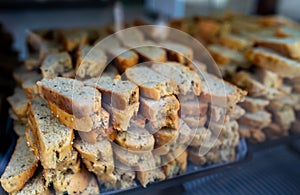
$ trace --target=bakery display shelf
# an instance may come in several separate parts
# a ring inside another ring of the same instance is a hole
[[[253,143],[247,143],[248,146],[250,150],[254,152],[271,148],[275,147],[279,145],[289,145],[293,143],[294,141],[299,140],[300,140],[300,134],[298,133],[291,133],[290,135],[286,136],[276,139],[272,140],[268,140],[261,143],[251,144]]]
[[[129,188],[120,190],[113,190],[107,191],[101,188],[101,194],[107,195],[118,194],[140,194],[142,193],[147,194],[151,194],[154,192],[160,192],[165,189],[172,187],[180,186],[182,183],[190,181],[204,177],[210,175],[225,171],[226,170],[236,169],[246,162],[250,161],[251,157],[251,150],[248,150],[247,144],[245,139],[241,139],[237,147],[236,152],[236,161],[227,163],[221,163],[210,165],[202,166],[194,165],[190,163],[188,164],[187,171],[185,174],[174,177],[163,181],[155,182],[150,184],[145,188],[139,185],[134,187]],[[6,167],[13,152],[16,143],[17,137],[12,129],[12,120],[8,118],[7,125],[7,131],[11,132],[11,144],[7,151],[3,156],[0,162],[0,176],[4,171],[5,167]],[[0,192],[4,193],[2,188],[0,186]]]

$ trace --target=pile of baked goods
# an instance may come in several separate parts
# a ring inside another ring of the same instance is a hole
[[[173,42],[164,42],[162,47],[137,29],[129,32],[128,36],[112,37],[98,45],[98,41],[112,32],[111,28],[107,28],[65,29],[37,31],[28,36],[29,54],[22,67],[14,72],[14,77],[18,84],[13,95],[7,99],[11,105],[10,115],[14,122],[13,129],[19,136],[13,155],[1,178],[1,186],[10,194],[70,194],[99,194],[101,186],[105,190],[122,189],[138,185],[145,186],[149,183],[166,179],[185,172],[188,160],[195,164],[200,165],[235,161],[236,147],[240,139],[238,121],[246,112],[237,104],[245,99],[246,92],[205,71],[207,67],[199,62],[197,67],[192,64],[193,50],[187,46]]]
[[[247,138],[253,142],[262,142],[267,139],[274,139],[288,135],[290,130],[299,132],[299,124],[300,117],[299,113],[300,107],[299,78],[300,63],[299,62],[300,52],[299,48],[300,42],[300,28],[299,24],[289,19],[278,16],[246,16],[230,13],[220,17],[196,17],[191,19],[177,20],[170,21],[170,26],[181,29],[195,37],[205,44],[219,67],[226,80],[247,91],[248,95],[244,102],[239,104],[247,113],[238,121],[240,125],[239,130],[241,136]]]

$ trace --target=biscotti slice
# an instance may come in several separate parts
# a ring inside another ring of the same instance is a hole
[[[269,105],[270,101],[268,100],[262,99],[260,98],[246,97],[244,102],[239,103],[239,105],[243,108],[248,112],[252,112],[252,113],[260,111],[262,111],[266,108],[265,107]]]
[[[119,161],[124,164],[134,168],[139,166],[139,164],[146,162],[149,160],[150,160],[154,157],[153,156],[151,151],[134,151],[120,147],[116,146],[114,146],[114,150],[113,151],[116,158]]]
[[[138,64],[139,57],[137,53],[133,51],[122,47],[120,47],[116,48],[107,50],[107,53],[114,59],[114,63],[117,68],[121,73],[125,72],[126,69]]]
[[[245,90],[249,93],[249,95],[253,97],[257,97],[265,95],[267,90],[265,86],[261,83],[258,80],[255,75],[252,74],[244,71],[240,71],[232,78],[232,82],[238,86],[239,87]]]
[[[250,126],[259,129],[261,129],[267,126],[271,123],[271,114],[265,111],[257,111],[259,112],[251,113],[247,113],[238,120],[238,121],[240,124]]]
[[[129,129],[129,130],[125,132],[118,132],[118,133],[116,137],[115,142],[122,147],[130,150],[137,151],[149,151],[153,150],[154,146],[154,137],[145,129],[138,128]]]
[[[93,195],[100,194],[100,190],[98,185],[97,180],[95,177],[95,176],[92,175],[90,181],[88,185],[84,190],[84,191],[81,192],[81,195]]]
[[[40,55],[37,53],[33,53],[31,54],[32,53],[28,54],[28,56],[24,61],[24,65],[27,70],[32,70],[36,69],[40,67],[41,63]]]
[[[108,140],[104,139],[101,141],[99,141],[95,144],[88,143],[83,140],[79,138],[76,138],[74,142],[74,146],[76,150],[80,153],[82,160],[86,166],[88,170],[95,173],[96,175],[106,173],[112,173],[114,169],[114,164],[113,153],[111,144]]]
[[[101,123],[97,123],[101,120],[101,94],[97,89],[83,85],[83,83],[77,80],[59,77],[52,80],[50,79],[44,79],[38,83],[38,88],[39,86],[41,96],[45,98],[49,103],[57,107],[57,109],[51,108],[54,113],[58,118],[60,122],[68,126],[77,130],[85,131],[89,131],[97,128],[101,126]],[[59,112],[64,115],[69,115],[65,119],[61,117]]]
[[[208,142],[211,139],[212,133],[210,130],[204,127],[199,127],[201,128],[197,128],[191,131],[195,132],[195,133],[190,135],[191,137],[190,136],[191,142],[189,144],[189,146],[195,147],[199,147],[204,144]]]
[[[288,135],[288,131],[281,128],[280,125],[279,125],[275,123],[271,123],[270,125],[266,127],[262,130],[268,139],[275,139],[279,138],[283,136],[287,136]]]
[[[104,185],[107,190],[117,190],[124,189],[136,186],[137,185],[135,179],[136,179],[136,175],[135,171],[126,165],[118,161],[116,161],[115,166],[115,168],[112,174],[108,175],[107,174],[99,175],[98,178],[99,183]]]
[[[283,79],[280,77],[275,73],[271,71],[261,68],[256,68],[254,73],[257,77],[257,78],[265,87],[270,88],[279,88],[283,87]]]
[[[165,62],[167,59],[167,55],[165,50],[161,48],[161,46],[156,44],[156,43],[149,41],[143,41],[145,42],[130,44],[128,48],[133,48],[134,51],[138,54],[139,54],[139,59],[146,62],[150,61],[155,62]]]
[[[33,152],[36,157],[39,158],[38,148],[37,143],[33,134],[30,128],[28,126],[26,129],[25,136],[27,143],[27,144],[32,152]]]
[[[24,136],[25,134],[26,129],[26,125],[24,124],[20,124],[16,121],[14,121],[13,124],[13,129],[15,133],[19,136]]]
[[[144,41],[144,35],[139,29],[135,28],[129,28],[129,29],[116,33],[116,37],[122,42],[122,44],[126,46],[137,43],[140,43]]]
[[[162,97],[168,95],[177,94],[178,88],[177,90],[177,85],[175,81],[171,79],[165,77],[159,74],[147,67],[143,66],[135,66],[131,68],[129,68],[125,71],[125,75],[127,79],[139,86],[140,90],[140,94],[145,97],[150,98],[155,100],[159,100]]]
[[[219,43],[224,46],[238,51],[242,51],[247,48],[251,46],[252,42],[247,39],[241,36],[233,34],[225,34],[227,35],[222,35],[219,39]]]
[[[125,131],[129,128],[130,124],[130,121],[137,113],[139,105],[139,102],[137,102],[124,110],[120,110],[113,107],[105,103],[102,103],[104,108],[110,113],[111,117],[110,116],[110,121],[114,129],[118,130],[119,131]]]
[[[275,34],[277,37],[288,38],[288,37],[293,38],[291,37],[295,38],[299,38],[300,36],[300,32],[298,28],[291,26],[284,26],[279,28],[278,27],[275,31]]]
[[[76,173],[70,172],[66,172],[50,171],[50,173],[46,172],[43,174],[51,174],[53,179],[53,187],[56,193],[56,194],[61,195],[66,194],[64,193],[71,194],[80,194],[87,188],[89,184],[92,179],[93,175],[89,172],[83,167],[81,167],[80,171]]]
[[[14,152],[6,168],[0,179],[3,189],[9,193],[16,192],[22,188],[28,180],[32,177],[34,173],[37,168],[39,160],[38,159],[33,153],[28,146],[25,137],[20,137],[17,142]]]
[[[159,43],[163,46],[163,48],[167,50],[167,52],[169,60],[178,62],[182,64],[189,64],[190,62],[193,58],[193,50],[190,48],[184,45],[173,42],[161,42],[163,43]]]
[[[40,158],[42,166],[46,169],[56,169],[62,161],[69,158],[72,150],[72,145],[74,133],[73,130],[67,127],[60,123],[57,119],[52,113],[46,101],[40,98],[35,98],[30,101],[29,106],[28,117],[30,121],[29,126],[31,129],[37,143]]]
[[[51,193],[47,186],[46,187],[44,179],[42,173],[42,172],[36,175],[32,178],[24,185],[22,189],[17,192],[13,193],[10,194],[14,195],[50,195]]]
[[[238,105],[234,107],[236,108],[230,113],[229,114],[230,119],[232,120],[236,120],[243,116],[246,112],[245,109]]]
[[[110,141],[114,141],[116,138],[117,134],[117,130],[116,130],[111,127],[107,127],[109,128],[100,128],[86,132],[78,131],[79,136],[85,141],[88,142],[92,144],[96,144],[97,141],[100,141],[104,139],[108,139]]]
[[[187,164],[187,155],[188,157],[187,151],[183,151],[181,154],[177,154],[175,155],[172,153],[170,153],[162,157],[163,168],[166,178],[170,178],[177,175],[180,175],[186,172]]]
[[[101,75],[106,66],[107,58],[103,51],[97,47],[93,47],[85,45],[85,46],[80,47],[77,52],[77,58],[75,70],[76,72],[76,77],[82,79],[93,77],[97,77]]]
[[[273,118],[274,122],[277,124],[279,124],[282,130],[287,130],[291,127],[292,121],[293,123],[296,119],[294,111],[292,107],[290,106],[285,106],[279,110],[271,110],[271,111]]]
[[[10,118],[17,122],[18,124],[22,125],[26,125],[28,120],[28,118],[26,117],[19,118],[12,109],[13,108],[9,108],[8,113]]]
[[[66,51],[70,52],[74,50],[79,47],[79,46],[84,45],[88,43],[88,33],[85,31],[78,29],[66,29],[59,31],[61,32],[60,35],[62,39],[63,44]]]
[[[213,105],[214,104],[210,104],[209,107],[209,109],[207,113],[208,117],[208,120],[211,121],[220,123],[224,123],[225,118],[228,116],[228,112],[226,108]]]
[[[255,45],[263,47],[268,48],[277,52],[284,56],[291,58],[296,59],[300,58],[300,54],[299,50],[300,46],[300,39],[298,38],[269,38],[267,39],[263,39],[257,40],[255,41]]]
[[[241,67],[246,68],[250,67],[249,66],[249,64],[242,54],[234,50],[224,47],[220,45],[213,44],[208,46],[208,49],[215,61],[219,64],[226,65],[230,63],[232,63],[236,64]]]
[[[283,77],[292,78],[299,76],[298,72],[300,71],[300,63],[287,58],[276,53],[268,49],[262,48],[255,48],[251,50],[249,50],[246,54],[246,58],[254,64],[258,66],[272,71]]]
[[[68,72],[72,70],[72,65],[71,56],[66,52],[62,52],[60,53],[51,54],[47,55],[47,56],[43,62],[42,66],[41,67],[41,71],[44,79],[45,78],[52,79],[56,77],[60,76],[64,73]]]
[[[197,100],[183,101],[180,100],[180,98],[179,97],[180,104],[180,113],[181,117],[184,116],[198,116],[202,117],[206,115],[207,113],[208,108],[208,104],[206,103],[201,102]]]
[[[207,120],[207,116],[206,115],[204,116],[181,116],[181,118],[189,127],[193,129],[196,128],[204,127],[205,123],[206,125]]]
[[[23,82],[21,86],[24,91],[28,99],[34,98],[39,96],[39,91],[37,86],[36,83],[42,79],[42,75],[40,74],[29,74],[25,73],[23,74],[27,74],[26,77]]]
[[[245,96],[246,96],[247,92],[242,90],[231,84],[210,74],[206,73],[202,73],[203,76],[200,77],[202,82],[202,92],[200,96],[200,101],[209,102],[214,105],[222,107],[232,107],[237,103],[244,100]]]
[[[152,64],[152,69],[159,73],[168,78],[175,81],[179,90],[179,93],[185,95],[189,93],[193,93],[197,96],[200,95],[201,91],[201,81],[199,76],[196,71],[192,71],[187,67],[186,67],[181,64],[173,62],[168,62],[166,63]]]
[[[112,78],[107,76],[101,76],[103,77],[90,79],[84,82],[86,85],[95,87],[96,88],[101,91],[102,96],[102,100],[107,104],[117,109],[122,110],[129,109],[127,108],[132,107],[138,102],[139,98],[139,90],[138,86],[133,83],[129,81],[125,81],[117,79]]]
[[[27,110],[29,101],[24,92],[21,88],[17,87],[16,89],[15,87],[14,93],[13,95],[8,97],[7,100],[11,106],[12,108],[19,118],[25,117],[26,115]]]

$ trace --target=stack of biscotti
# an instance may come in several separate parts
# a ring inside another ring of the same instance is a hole
[[[205,65],[197,62],[199,66],[195,67],[190,63],[193,59],[193,50],[187,46],[170,41],[159,44],[151,40],[146,40],[144,33],[136,29],[128,35],[104,40],[97,43],[109,31],[97,29],[62,29],[49,31],[38,31],[29,35],[28,42],[30,53],[25,66],[15,71],[14,76],[19,86],[12,97],[8,99],[16,116],[15,130],[20,136],[14,155],[1,179],[4,189],[9,192],[18,194],[33,190],[37,193],[76,194],[97,194],[101,185],[107,190],[123,189],[140,184],[145,187],[149,183],[166,179],[184,173],[187,168],[188,159],[197,165],[235,161],[236,147],[239,140],[237,120],[244,114],[244,110],[236,104],[244,100],[245,92],[215,76],[206,72]],[[30,156],[30,162],[24,162],[24,159],[19,160],[22,155]],[[19,172],[13,172],[12,166],[23,167]],[[16,179],[10,180],[11,173]],[[11,182],[17,182],[14,188]],[[138,61],[144,64],[137,65]]]
[[[297,125],[299,121],[295,119],[299,113],[299,94],[297,78],[299,77],[299,51],[298,53],[300,29],[298,24],[288,19],[277,16],[273,16],[255,17],[232,14],[228,14],[221,17],[209,17],[211,18],[196,17],[192,19],[186,19],[171,21],[170,25],[187,32],[204,43],[213,57],[225,79],[245,90],[249,92],[245,102],[239,105],[247,112],[239,121],[241,136],[248,138],[253,142],[262,142],[267,138],[272,139],[288,135],[290,127],[297,132]],[[195,24],[197,28],[202,29],[201,33],[191,29]],[[205,26],[210,26],[209,30],[205,30]]]

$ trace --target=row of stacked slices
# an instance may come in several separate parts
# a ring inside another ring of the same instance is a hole
[[[186,32],[197,38],[205,44],[221,70],[226,80],[247,91],[248,94],[244,102],[238,104],[247,112],[239,121],[240,127],[239,131],[241,136],[255,143],[288,135],[292,132],[299,132],[300,120],[300,93],[299,89],[300,83],[300,65],[299,61],[300,57],[300,28],[299,24],[287,18],[276,16],[270,16],[260,17],[254,16],[250,17],[230,13],[221,17],[201,18],[194,18],[179,20],[174,20],[170,22],[170,26],[177,28]]]
[[[173,42],[159,43],[168,49],[146,46],[124,51],[138,44],[157,46],[155,42],[146,39],[142,32],[135,30],[125,39],[115,38],[103,43],[86,55],[99,40],[113,32],[110,27],[100,28],[37,31],[28,36],[29,55],[20,69],[15,71],[14,77],[18,84],[14,95],[8,98],[11,105],[10,115],[14,120],[14,129],[20,137],[10,162],[1,178],[1,184],[6,191],[13,194],[27,193],[34,191],[38,194],[50,193],[63,194],[96,194],[100,192],[97,183],[108,189],[121,189],[140,184],[144,186],[151,182],[168,178],[185,172],[188,160],[195,164],[208,164],[235,160],[235,150],[240,136],[249,138],[253,141],[261,141],[265,139],[265,134],[271,138],[286,134],[295,119],[294,109],[297,109],[297,61],[289,61],[275,53],[265,61],[262,66],[256,56],[263,57],[269,50],[256,54],[252,43],[258,44],[255,37],[269,36],[271,30],[276,31],[283,29],[297,29],[296,24],[278,17],[256,18],[229,15],[222,18],[196,18],[171,21],[170,26],[178,28],[192,35],[208,45],[210,51],[226,78],[248,91],[250,96],[244,99],[245,92],[232,85],[205,72],[205,66],[197,62],[203,74],[199,74],[185,57],[192,59],[193,51],[189,47]],[[117,56],[99,78],[110,56]],[[278,63],[280,67],[284,66],[281,71],[275,70],[273,63]],[[281,47],[275,44],[273,40],[271,49]],[[210,90],[209,85],[216,85],[216,90]],[[135,66],[138,62],[150,62],[146,64]],[[296,51],[288,46],[284,51]],[[200,151],[209,151],[205,155],[201,155]],[[243,56],[247,50],[247,59]],[[145,80],[156,81],[145,83]]]

